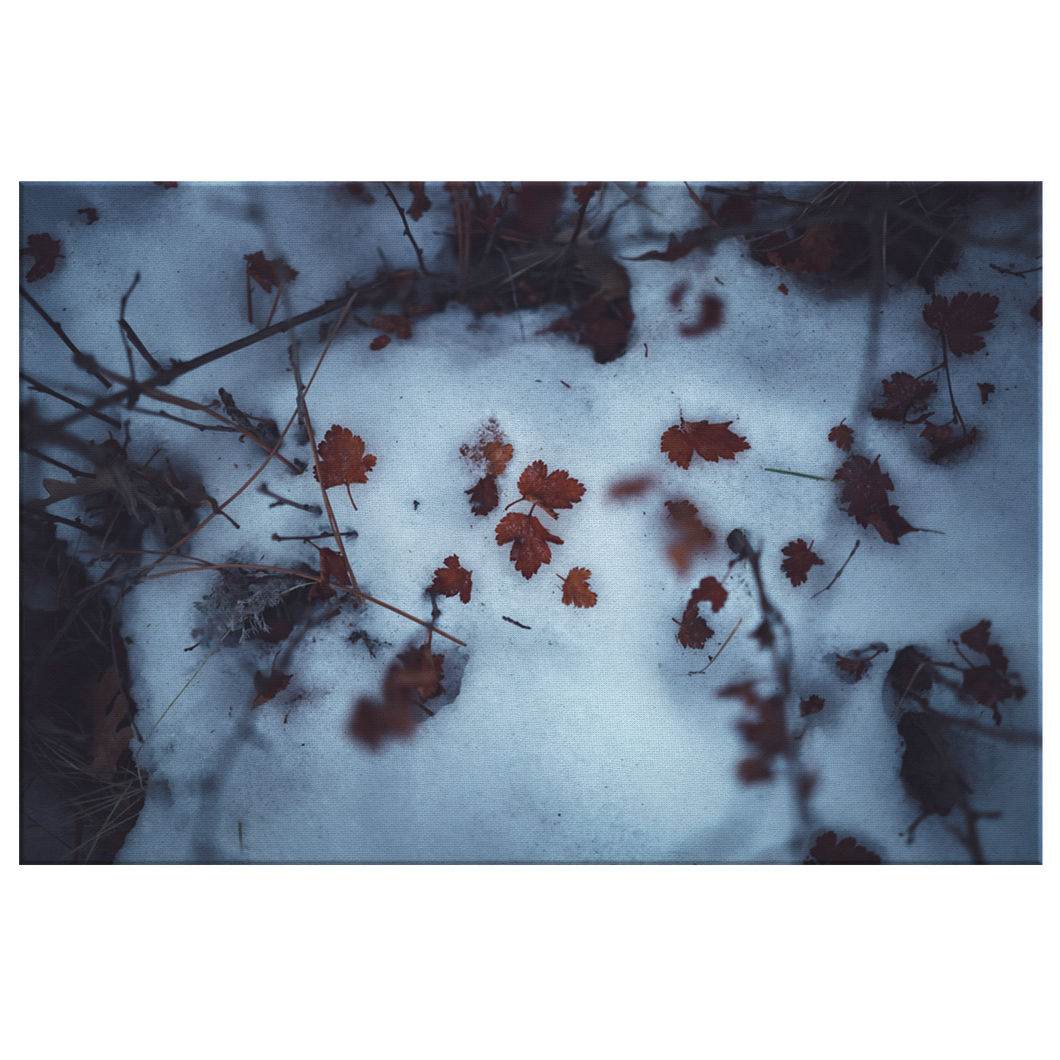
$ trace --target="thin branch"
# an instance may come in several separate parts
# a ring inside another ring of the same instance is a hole
[[[290,506],[318,516],[322,514],[322,510],[319,506],[299,503],[288,499],[274,493],[270,490],[266,483],[262,483],[259,487],[258,492],[275,499],[276,503],[268,505],[271,508],[282,506]]]
[[[55,523],[66,525],[93,536],[103,536],[104,530],[82,523],[80,519],[71,520],[38,508],[31,508],[26,505],[20,505],[20,511],[31,512]]]
[[[78,402],[49,388],[23,372],[19,372],[20,377],[30,383],[32,389],[58,399],[80,410],[84,413],[102,421],[120,431],[121,423]]]
[[[836,482],[840,479],[832,478],[826,478],[819,476],[772,468],[764,468],[765,471],[816,480],[826,482]]]
[[[698,671],[691,671],[687,674],[691,676],[705,673],[719,656],[730,641],[742,623],[742,616],[734,628],[718,650],[717,654],[713,656],[705,667]]]
[[[93,358],[88,357],[78,349],[65,333],[61,325],[50,317],[46,311],[32,298],[24,288],[20,286],[20,293],[49,325],[72,352],[75,365],[84,369],[96,378],[109,389],[112,384],[100,374]]]
[[[76,477],[85,477],[89,478],[93,477],[94,472],[81,471],[52,458],[47,456],[33,448],[27,447],[22,450],[30,455],[34,456],[41,460],[66,471]]]
[[[272,540],[279,541],[296,540],[309,542],[310,541],[333,537],[334,535],[330,532],[326,532],[311,536],[302,535],[282,536],[274,532],[272,535]],[[350,537],[355,538],[359,536],[357,531],[353,530],[342,534],[343,537]]]
[[[132,344],[155,372],[159,372],[163,371],[162,366],[152,357],[127,320],[124,317],[119,320],[119,324],[123,332]]]
[[[854,547],[844,563],[830,583],[821,590],[811,596],[811,600],[815,598],[832,587],[838,579],[860,545],[860,539],[858,539]]]
[[[424,263],[423,254],[412,234],[407,221],[405,211],[401,206],[387,183],[383,182],[384,188],[398,210],[404,226],[404,233],[410,240],[414,248],[417,255],[420,270],[424,276],[431,276]]]

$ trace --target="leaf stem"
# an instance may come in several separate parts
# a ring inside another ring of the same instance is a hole
[[[827,478],[819,476],[779,469],[769,468],[764,468],[765,471],[810,479],[827,482],[835,482],[840,480],[833,478]]]

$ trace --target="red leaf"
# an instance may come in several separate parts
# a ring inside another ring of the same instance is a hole
[[[858,845],[856,839],[849,837],[837,842],[837,834],[832,830],[818,836],[803,864],[818,864],[829,865],[858,864],[873,865],[882,863],[880,856],[864,847]]]
[[[59,257],[66,257],[59,253],[61,246],[61,241],[52,239],[48,233],[32,234],[27,237],[28,246],[20,249],[20,256],[30,255],[34,256],[34,262],[26,276],[26,282],[31,283],[36,282],[52,272],[55,268]]]
[[[707,622],[699,615],[698,603],[690,602],[686,607],[682,617],[676,637],[683,648],[703,649],[707,640],[714,635],[714,631],[708,627]]]
[[[413,707],[418,688],[440,680],[433,656],[429,661],[422,659],[417,649],[404,653],[403,664],[392,662],[384,679],[382,702],[366,697],[359,697],[347,727],[347,733],[374,751],[378,748],[386,736],[409,737],[414,729]]]
[[[772,264],[792,272],[813,275],[823,275],[829,271],[840,253],[837,226],[829,225],[808,226],[801,236],[793,239],[784,230],[763,238],[753,248],[762,253]]]
[[[563,581],[562,601],[564,605],[572,604],[578,608],[591,608],[597,604],[597,594],[590,589],[588,581],[592,572],[587,568],[573,567],[565,579],[558,575]]]
[[[971,295],[961,291],[951,301],[937,294],[931,303],[923,307],[923,319],[928,326],[945,334],[950,352],[957,356],[970,355],[986,347],[980,332],[992,330],[994,326],[990,321],[995,319],[999,300],[997,296],[976,293]]]
[[[477,482],[475,486],[464,492],[471,495],[471,508],[474,515],[484,516],[489,514],[500,504],[496,479],[493,475],[486,475]]]
[[[777,288],[782,294],[786,296],[789,294],[789,290],[785,284],[781,283]]]
[[[549,543],[562,544],[563,540],[548,532],[535,516],[512,512],[505,516],[498,525],[496,531],[497,545],[512,543],[510,558],[515,564],[517,570],[528,580],[539,570],[541,565],[550,563],[551,557]]]
[[[319,548],[319,558],[321,571],[319,581],[311,587],[307,595],[308,601],[315,598],[329,599],[336,594],[328,585],[332,582],[342,585],[351,586],[350,574],[345,562],[340,554],[328,548]]]
[[[488,475],[496,477],[503,474],[513,455],[513,446],[507,442],[504,434],[496,420],[491,417],[482,427],[474,444],[462,444],[460,451],[462,457],[474,466],[484,468]]]
[[[845,417],[839,424],[831,429],[828,435],[828,440],[834,442],[838,448],[846,452],[850,452],[854,438],[854,434],[851,428],[845,424]]]
[[[444,567],[437,569],[434,573],[434,579],[431,586],[431,591],[439,593],[447,597],[459,596],[463,603],[469,603],[472,589],[471,571],[462,568],[458,556],[454,554],[444,560]]]
[[[719,612],[727,601],[728,593],[714,576],[702,578],[697,588],[692,591],[690,601],[692,603],[709,602],[714,613]]]
[[[800,702],[800,716],[807,716],[819,713],[823,708],[825,704],[825,700],[821,697],[817,695],[813,695]]]
[[[675,535],[667,550],[670,561],[678,572],[682,574],[686,573],[690,566],[693,558],[696,554],[709,552],[714,543],[714,536],[711,530],[699,519],[697,506],[686,500],[665,502],[669,518],[673,520]]]
[[[616,481],[609,489],[608,496],[612,499],[619,500],[644,495],[654,484],[654,479],[649,475],[642,475]]]
[[[782,549],[782,554],[788,557],[781,565],[781,569],[787,576],[794,587],[806,582],[810,569],[815,565],[823,565],[823,561],[812,551],[813,540],[808,547],[803,539],[799,538],[795,541],[791,542]]]
[[[409,182],[408,186],[414,197],[411,205],[407,211],[407,215],[414,221],[418,221],[431,207],[432,203],[425,193],[425,182]]]
[[[748,784],[772,778],[772,761],[775,756],[785,751],[788,745],[782,697],[776,696],[763,699],[755,693],[753,680],[725,687],[718,694],[723,697],[742,699],[751,712],[754,720],[741,720],[736,725],[747,742],[757,751],[756,755],[741,762],[738,768],[738,775],[743,782]]]
[[[267,677],[259,671],[254,672],[254,686],[257,694],[252,704],[252,709],[257,707],[273,699],[287,688],[293,676],[273,669]]]
[[[721,326],[723,314],[723,303],[717,297],[708,294],[703,296],[701,300],[699,321],[692,325],[682,325],[679,332],[686,337],[693,337],[702,335]]]
[[[669,234],[667,248],[663,251],[650,251],[628,260],[638,261],[655,260],[670,262],[677,261],[688,255],[706,240],[713,228],[705,227],[689,231],[679,240],[673,233]]]
[[[390,344],[391,340],[387,334],[380,334],[373,339],[370,344],[370,350],[377,351],[382,349]]]
[[[863,527],[874,526],[882,538],[889,543],[898,544],[900,537],[914,530],[899,513],[897,506],[888,505],[887,493],[895,488],[891,480],[879,467],[879,455],[872,464],[864,457],[857,455],[850,457],[834,476],[845,483],[841,496],[841,504],[846,504],[848,513]]]
[[[585,492],[585,487],[564,470],[556,470],[550,473],[545,463],[539,460],[529,465],[520,476],[518,486],[522,499],[540,507],[555,519],[556,515],[554,509],[568,509],[580,501]]]
[[[348,429],[334,424],[318,447],[320,463],[318,472],[314,468],[314,475],[326,490],[345,483],[348,493],[350,483],[368,483],[367,475],[376,465],[376,456],[365,452],[365,442]]]
[[[577,185],[572,188],[573,195],[579,206],[586,207],[597,191],[601,190],[604,182],[596,181],[598,182],[588,182],[583,185]]]
[[[936,382],[925,379],[917,379],[906,372],[896,372],[889,379],[882,382],[885,398],[883,405],[870,410],[874,418],[892,420],[903,423],[908,422],[923,422],[925,417],[911,421],[907,419],[911,410],[922,412],[927,406],[928,400],[937,390]]]
[[[994,393],[996,388],[992,383],[978,383],[977,385],[980,391],[981,397],[981,403],[985,405],[988,401],[990,394]]]
[[[662,436],[660,449],[669,456],[670,461],[687,470],[693,453],[698,453],[705,461],[716,462],[720,459],[735,460],[735,453],[751,449],[745,438],[736,435],[727,429],[733,421],[712,425],[707,421],[689,422],[682,419],[681,423],[667,429]]]
[[[420,646],[398,654],[397,658],[401,663],[404,669],[403,679],[410,682],[412,688],[418,696],[421,702],[426,702],[444,693],[444,688],[441,683],[444,673],[444,654],[432,655],[429,642]]]
[[[405,315],[388,315],[376,314],[370,325],[374,329],[388,333],[394,333],[399,339],[408,339],[412,337],[411,323]]]
[[[265,259],[263,250],[249,255],[244,255],[244,259],[247,263],[247,270],[251,278],[267,293],[271,293],[274,286],[278,287],[283,284],[292,282],[297,276],[298,272],[287,266],[282,257],[270,261]]]

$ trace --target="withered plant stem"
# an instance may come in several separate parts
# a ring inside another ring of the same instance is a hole
[[[383,181],[383,185],[386,190],[387,194],[393,202],[399,213],[404,226],[404,233],[409,238],[416,253],[420,270],[424,276],[430,276],[429,272],[426,268],[422,252],[415,240],[412,234],[407,221],[405,211],[401,206],[387,183]]]
[[[102,421],[115,428],[120,430],[121,426],[120,422],[81,404],[75,400],[53,390],[26,374],[20,371],[20,377],[30,383],[33,389],[58,399],[80,410],[84,413]]]
[[[24,288],[20,286],[20,293],[49,325],[72,352],[75,365],[87,371],[109,389],[112,384],[99,373],[98,367],[93,358],[85,356],[68,337],[59,323],[51,318],[48,314],[28,293]]]

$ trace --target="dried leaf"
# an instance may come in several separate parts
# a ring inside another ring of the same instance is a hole
[[[432,655],[429,644],[425,644],[398,654],[397,658],[403,666],[406,680],[411,681],[413,689],[420,699],[424,703],[444,693],[444,688],[441,683],[444,675],[444,654]]]
[[[462,445],[460,451],[462,457],[472,465],[484,469],[488,475],[497,477],[503,474],[513,455],[513,447],[507,440],[495,418],[491,417],[482,427],[474,443]]]
[[[378,351],[384,348],[390,344],[391,340],[387,334],[380,334],[373,339],[370,344],[370,349],[374,351]]]
[[[407,215],[414,221],[418,221],[422,217],[424,213],[430,210],[432,203],[425,193],[425,182],[409,182],[408,186],[414,197],[411,205],[407,211]]]
[[[590,589],[588,581],[592,572],[587,568],[573,567],[565,579],[561,577],[563,584],[562,601],[564,605],[572,604],[578,608],[591,608],[597,604],[597,594]]]
[[[471,571],[462,568],[458,556],[454,554],[444,560],[444,566],[434,571],[434,579],[430,588],[432,592],[438,593],[447,597],[459,596],[464,605],[469,603],[472,589]]]
[[[252,709],[257,707],[273,699],[287,688],[293,676],[273,669],[267,677],[259,671],[255,671],[254,686],[257,694],[252,704]]]
[[[721,326],[723,317],[723,303],[717,297],[708,294],[701,297],[699,320],[694,324],[680,326],[680,333],[686,337],[694,337],[702,335]]]
[[[800,715],[806,717],[821,712],[825,704],[825,699],[815,694],[800,702]]]
[[[336,424],[331,427],[318,447],[319,460],[319,472],[314,468],[314,475],[326,490],[345,483],[352,504],[357,510],[348,487],[352,483],[368,483],[367,475],[376,465],[376,457],[365,452],[365,442],[348,429]]]
[[[550,563],[551,555],[549,543],[562,544],[563,540],[548,532],[536,517],[522,513],[512,512],[505,516],[498,525],[496,531],[497,545],[512,543],[510,558],[524,578],[529,579],[539,570],[541,565]]]
[[[713,636],[714,632],[700,615],[697,603],[691,602],[686,607],[681,619],[676,637],[683,648],[704,649],[707,640]]]
[[[956,356],[969,355],[985,348],[985,343],[980,333],[992,330],[999,301],[997,296],[976,293],[971,295],[962,291],[949,300],[937,294],[932,302],[923,308],[923,318],[927,326],[944,333],[950,352]]]
[[[992,383],[979,383],[977,384],[981,397],[981,404],[987,404],[990,394],[994,393],[996,388]]]
[[[697,588],[692,591],[690,601],[692,603],[709,602],[714,613],[719,612],[727,601],[728,593],[715,577],[711,576],[702,579]]]
[[[493,475],[487,474],[475,484],[475,486],[464,492],[471,495],[471,508],[474,515],[483,516],[490,514],[499,505],[499,497],[496,479]]]
[[[244,259],[247,263],[247,270],[251,278],[267,293],[271,293],[273,288],[291,282],[298,276],[298,272],[287,266],[282,256],[270,261],[265,259],[264,251],[259,251],[249,255],[244,255]]]
[[[860,864],[873,865],[882,863],[880,856],[857,843],[856,839],[849,837],[837,841],[837,834],[832,830],[818,836],[803,864],[843,865],[848,864]]]
[[[721,459],[734,460],[737,453],[751,448],[744,438],[736,435],[727,429],[733,421],[713,425],[709,421],[689,422],[682,419],[680,424],[670,427],[662,435],[660,449],[667,454],[671,461],[684,469],[688,469],[693,454],[697,453],[706,461],[717,462]]]
[[[854,438],[853,430],[849,426],[845,424],[845,416],[840,424],[832,428],[828,435],[828,440],[834,442],[839,449],[846,452],[850,452]]]
[[[34,262],[26,276],[26,282],[31,283],[36,282],[49,274],[55,269],[58,258],[66,256],[59,253],[61,246],[61,241],[52,239],[48,233],[30,234],[27,238],[28,246],[19,250],[20,256],[30,255],[34,257]]]
[[[793,586],[798,586],[806,582],[810,569],[816,565],[823,565],[823,561],[812,551],[813,541],[808,545],[800,538],[791,542],[780,551],[788,558],[782,562],[781,567]]]
[[[900,537],[914,530],[898,512],[898,507],[887,503],[887,493],[894,489],[891,478],[879,468],[879,455],[872,464],[864,457],[855,454],[836,472],[835,477],[845,483],[841,496],[841,504],[847,505],[846,511],[863,527],[874,526],[883,540],[898,545]]]
[[[905,372],[898,372],[882,382],[884,393],[883,405],[869,409],[874,418],[891,420],[902,423],[922,423],[927,417],[922,415],[919,419],[909,420],[910,412],[922,413],[927,407],[928,401],[937,392],[937,383],[927,379],[918,379]]]
[[[609,498],[616,500],[622,500],[627,498],[641,496],[652,488],[654,484],[653,476],[648,475],[641,475],[617,481],[610,486],[608,493]]]
[[[673,537],[667,549],[668,557],[677,571],[682,574],[687,573],[693,559],[698,554],[704,554],[710,551],[714,544],[714,533],[699,519],[697,507],[688,500],[665,501],[669,517],[673,522]]]
[[[585,487],[565,470],[555,470],[549,474],[547,466],[543,461],[537,460],[527,467],[518,479],[518,488],[522,499],[540,507],[556,520],[555,509],[569,509],[580,502],[585,492]]]
[[[773,776],[772,764],[774,757],[786,751],[788,744],[782,697],[776,696],[763,699],[755,693],[753,680],[728,686],[717,693],[722,697],[742,699],[752,713],[753,720],[742,720],[737,723],[737,727],[747,742],[758,753],[738,764],[738,777],[747,784],[768,780]]]

